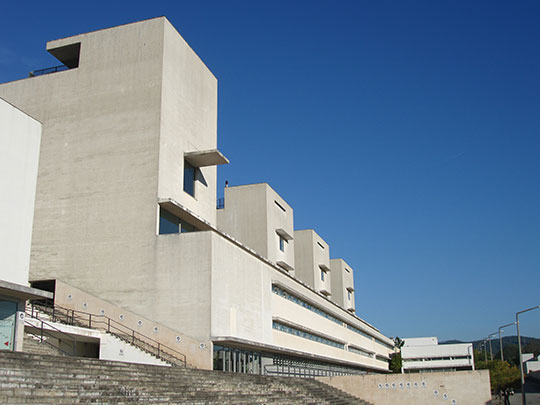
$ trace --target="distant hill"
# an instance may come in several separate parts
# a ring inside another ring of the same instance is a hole
[[[521,336],[521,340],[523,351],[523,353],[532,352],[536,354],[540,353],[540,339],[532,337]],[[480,350],[484,340],[478,340],[471,342],[465,342],[458,340],[448,340],[443,342],[439,342],[439,344],[449,344],[468,343],[472,343],[475,350]],[[506,346],[513,346],[517,347],[518,343],[517,336],[505,336],[502,340],[503,346],[506,354]],[[500,352],[498,335],[491,338],[491,342],[492,350],[494,355]],[[489,342],[487,345],[487,350],[489,353]]]

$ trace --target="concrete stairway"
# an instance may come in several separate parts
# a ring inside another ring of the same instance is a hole
[[[39,355],[26,353],[0,352],[0,403],[15,404],[66,404],[89,403],[112,404],[139,403],[172,404],[291,404],[368,404],[362,401],[316,380],[281,377],[271,377],[189,369],[154,366],[104,361],[95,359]]]
[[[45,343],[41,343],[39,339],[34,338],[31,334],[25,333],[23,340],[23,350],[28,353],[43,355],[63,356],[64,354],[59,350],[54,347],[49,345]]]

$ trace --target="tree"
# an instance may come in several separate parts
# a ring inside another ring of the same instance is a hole
[[[392,372],[395,373],[401,373],[402,365],[402,358],[401,351],[393,352],[390,356],[391,358],[389,367]],[[398,337],[394,338],[394,345],[396,349],[401,349],[404,343],[404,341]]]
[[[519,385],[520,376],[520,372],[517,367],[499,359],[496,359],[492,361],[476,361],[476,369],[488,369],[490,374],[491,388],[493,393],[498,393],[506,389],[515,388]]]

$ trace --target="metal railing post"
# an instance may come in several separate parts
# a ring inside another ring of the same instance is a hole
[[[43,343],[43,321],[41,321],[40,336],[40,342]]]
[[[107,332],[110,332],[110,323],[111,319],[109,318],[107,318],[108,320]]]
[[[92,315],[90,312],[89,317],[89,328],[93,327],[91,326],[92,324]]]

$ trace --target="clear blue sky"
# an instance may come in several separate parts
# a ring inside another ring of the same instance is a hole
[[[165,14],[219,79],[219,147],[232,162],[220,170],[220,183],[241,184],[266,181],[295,209],[296,229],[313,228],[331,245],[331,257],[343,257],[355,270],[357,313],[390,336],[435,336],[468,340],[481,338],[514,319],[515,311],[540,304],[540,4],[537,0],[510,1],[268,1],[165,1],[19,2],[3,0],[0,16],[0,82],[23,78],[29,71],[58,64],[45,50],[45,41]],[[540,338],[540,310],[523,315],[522,333]]]

